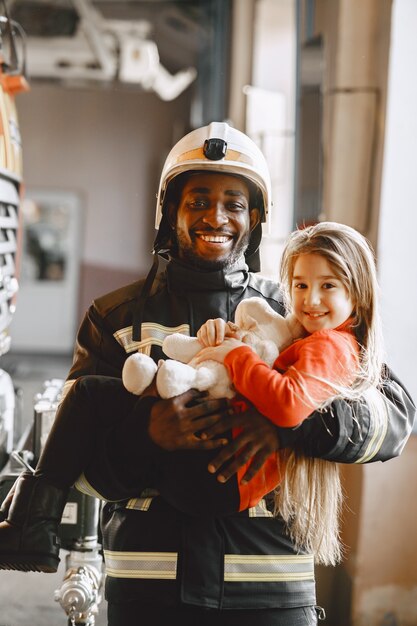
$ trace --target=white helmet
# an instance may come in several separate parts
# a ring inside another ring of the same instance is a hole
[[[265,220],[271,205],[271,184],[269,171],[265,158],[256,144],[247,135],[225,123],[213,122],[207,126],[199,128],[189,133],[177,142],[168,155],[162,170],[157,197],[155,228],[159,228],[163,212],[167,189],[171,181],[180,174],[189,171],[204,171],[209,170],[242,176],[255,184],[261,193],[263,201],[263,207],[259,207],[262,213],[262,222]]]

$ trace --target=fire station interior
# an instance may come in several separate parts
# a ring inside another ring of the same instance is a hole
[[[188,131],[215,120],[224,120],[249,134],[263,149],[271,170],[274,206],[262,246],[262,273],[277,278],[280,255],[285,238],[294,227],[326,219],[347,223],[366,235],[376,248],[387,361],[412,394],[417,399],[415,370],[417,286],[415,184],[416,103],[417,7],[415,0],[196,0],[9,0],[10,15],[26,32],[25,49],[20,41],[17,52],[26,51],[26,71],[31,91],[15,96],[23,154],[24,193],[20,205],[22,230],[17,307],[10,327],[11,349],[1,357],[1,369],[10,376],[14,387],[13,440],[14,447],[34,418],[34,407],[50,381],[66,379],[78,324],[93,298],[147,274],[150,267],[156,192],[161,166],[171,146]],[[415,626],[417,622],[417,437],[413,434],[401,456],[388,462],[341,467],[346,498],[343,516],[344,561],[335,568],[317,567],[318,603],[326,609],[328,626]],[[0,571],[0,626],[66,625],[68,619],[53,594],[61,586],[66,567],[62,563],[56,575]],[[104,599],[92,624],[106,624]]]

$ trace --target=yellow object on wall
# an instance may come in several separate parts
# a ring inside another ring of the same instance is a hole
[[[25,77],[21,75],[6,74],[0,67],[0,168],[20,178],[22,174],[22,148],[17,115],[15,103],[15,94],[29,90],[29,86]]]

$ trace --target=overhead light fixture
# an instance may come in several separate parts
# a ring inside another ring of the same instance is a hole
[[[191,66],[172,75],[161,63],[156,43],[150,38],[152,27],[150,22],[146,20],[133,21],[106,19],[92,4],[91,0],[71,0],[71,10],[65,5],[49,0],[25,0],[12,5],[12,10],[27,32],[27,69],[29,78],[54,80],[73,85],[78,83],[118,81],[122,84],[137,85],[147,91],[154,91],[163,101],[175,100],[197,77],[197,70]],[[53,22],[44,21],[49,9],[55,15]],[[48,24],[47,32],[42,32],[43,25]],[[58,19],[62,9],[62,19]],[[54,33],[54,23],[57,29]]]

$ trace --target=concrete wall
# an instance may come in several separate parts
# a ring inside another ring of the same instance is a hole
[[[361,231],[375,243],[379,208],[379,196],[384,136],[384,123],[387,87],[387,68],[389,47],[391,0],[367,0],[363,2],[352,2],[348,0],[317,0],[316,30],[324,36],[323,119],[323,200],[322,215],[323,219],[345,222]]]
[[[417,331],[414,312],[417,306],[417,259],[415,238],[417,229],[416,196],[416,150],[417,124],[415,112],[417,97],[417,86],[414,76],[414,67],[417,51],[415,28],[417,21],[417,3],[413,0],[393,0],[388,83],[388,92],[378,245],[379,271],[384,329],[390,364],[408,387],[413,397],[417,399],[415,354],[417,346]],[[359,559],[353,604],[354,625],[362,626],[387,623],[400,626],[414,626],[417,622],[417,488],[415,478],[417,471],[417,438],[414,434],[401,458],[381,467],[367,467],[364,476],[364,495],[362,509],[362,529],[358,546]]]
[[[414,626],[417,622],[417,541],[416,530],[417,508],[417,491],[414,477],[417,471],[417,437],[413,436],[401,457],[382,465],[370,465],[364,468],[361,519],[356,555],[357,559],[352,602],[352,625],[357,626],[378,626],[387,624],[394,626]]]
[[[417,228],[416,191],[416,153],[417,121],[416,117],[417,87],[413,67],[417,54],[417,40],[415,34],[415,27],[417,23],[417,3],[413,0],[395,0],[393,7],[392,31],[389,76],[389,94],[387,110],[385,150],[381,196],[381,206],[379,226],[378,251],[384,329],[390,362],[408,387],[413,397],[417,399],[417,379],[415,373],[415,351],[417,347],[417,327],[415,321],[415,311],[417,307],[417,294],[414,287],[417,283],[417,257],[415,240]]]

